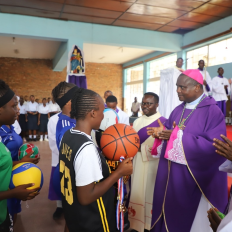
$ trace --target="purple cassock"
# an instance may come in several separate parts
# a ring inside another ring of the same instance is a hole
[[[226,128],[224,120],[224,116],[218,107],[216,101],[211,97],[206,97],[197,107],[197,108],[185,123],[185,128],[183,132],[182,142],[186,158],[191,171],[205,195],[208,199],[219,211],[224,212],[228,200],[227,179],[227,174],[219,171],[219,167],[226,159],[216,153],[213,145],[213,139],[216,138],[220,139],[221,134],[226,135]],[[169,180],[168,179],[168,160],[164,158],[167,143],[165,141],[162,151],[159,163],[154,192],[152,219],[152,226],[155,225],[151,230],[153,232],[166,232],[166,226],[170,232],[190,232],[199,204],[200,200],[202,194],[190,173],[186,165],[171,162]],[[184,103],[174,109],[164,126],[168,129],[171,129],[174,121],[178,123],[184,108]],[[183,118],[186,118],[192,110],[186,108]],[[162,207],[164,203],[164,209],[162,214]],[[207,211],[204,216],[207,217]],[[168,184],[166,189],[167,181]]]

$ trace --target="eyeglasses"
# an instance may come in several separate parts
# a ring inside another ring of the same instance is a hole
[[[148,107],[152,105],[153,104],[155,103],[147,102],[142,102],[142,104],[141,102],[142,106],[148,106]]]

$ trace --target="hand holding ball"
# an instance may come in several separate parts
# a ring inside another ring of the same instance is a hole
[[[119,161],[119,160],[121,156],[126,157],[134,157],[138,151],[138,150],[140,146],[140,140],[138,135],[136,131],[130,126],[123,124],[115,124],[106,129],[103,133],[101,139],[100,143],[102,152],[109,160]]]
[[[19,149],[18,155],[18,159],[20,160],[25,156],[32,152],[34,153],[29,157],[32,158],[38,158],[40,157],[39,152],[39,151],[38,147],[33,144],[29,143],[26,143],[22,145]]]
[[[43,174],[39,167],[32,163],[19,163],[13,167],[11,180],[10,183],[10,189],[13,189],[18,186],[22,185],[31,184],[31,183],[35,185],[26,189],[34,189],[39,188],[39,190],[42,188],[43,184]]]

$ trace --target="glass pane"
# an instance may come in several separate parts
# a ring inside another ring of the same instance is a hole
[[[208,53],[208,46],[205,46],[200,48],[187,52],[187,69],[196,69],[198,68],[198,64],[199,60],[203,59],[204,60],[206,65],[207,65]]]
[[[139,80],[143,80],[143,65],[140,65],[132,68],[128,68],[127,71],[127,82],[137,81]]]
[[[231,49],[232,43],[232,39],[228,39],[209,45],[209,66],[217,65],[225,63],[231,62],[232,58]]]
[[[158,81],[149,81],[148,84],[147,88],[147,92],[153,92],[157,94],[158,95],[159,95],[160,87],[160,80],[156,80]]]
[[[170,67],[174,67],[177,59],[177,54],[175,54],[165,57],[149,62],[149,68],[150,66],[149,74],[149,78],[161,77],[160,76],[160,70],[162,70]]]
[[[133,84],[124,86],[126,87],[125,106],[125,112],[129,115],[131,116],[131,108],[133,101],[134,103],[134,98],[137,97],[137,101],[141,103],[143,95],[143,83],[139,83],[137,84]]]

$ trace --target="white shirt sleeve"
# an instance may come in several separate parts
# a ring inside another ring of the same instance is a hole
[[[48,122],[47,126],[48,132],[49,146],[52,152],[52,167],[56,167],[59,162],[59,152],[56,143],[56,128],[58,120],[58,114],[53,116],[52,116]]]
[[[76,182],[76,186],[85,186],[94,182],[101,180],[103,177],[102,173],[101,160],[96,148],[93,142],[87,142],[80,147],[80,152],[76,154],[76,156],[74,160],[74,166]]]

